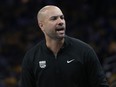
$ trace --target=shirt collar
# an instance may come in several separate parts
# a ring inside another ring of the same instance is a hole
[[[67,35],[64,37],[64,43],[61,49],[64,49],[70,45],[70,42]],[[52,51],[47,47],[45,39],[44,39],[42,43],[42,47],[43,47],[45,51],[50,51],[48,52]]]

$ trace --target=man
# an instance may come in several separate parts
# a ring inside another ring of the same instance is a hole
[[[49,5],[44,7],[38,12],[37,18],[38,20],[38,24],[45,36],[45,40],[42,41],[26,53],[26,54],[23,61],[22,68],[21,83],[21,87],[108,87],[108,85],[104,74],[99,61],[95,53],[91,47],[85,43],[77,39],[72,38],[65,35],[65,31],[66,29],[64,16],[62,12],[57,6]]]

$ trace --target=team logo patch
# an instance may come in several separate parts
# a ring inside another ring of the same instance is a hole
[[[40,68],[45,68],[46,66],[46,61],[39,61],[39,64]]]

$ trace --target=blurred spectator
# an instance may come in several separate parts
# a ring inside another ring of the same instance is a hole
[[[116,81],[112,83],[110,87],[116,87]]]

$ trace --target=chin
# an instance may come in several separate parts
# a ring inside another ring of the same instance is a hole
[[[56,37],[61,40],[66,36],[64,35],[60,36]]]

